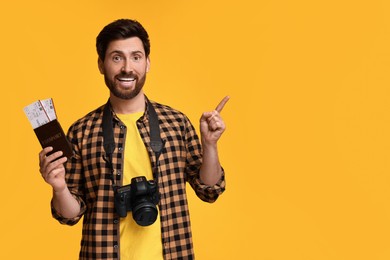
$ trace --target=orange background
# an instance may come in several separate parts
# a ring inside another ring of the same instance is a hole
[[[52,189],[42,181],[38,171],[39,144],[23,111],[23,107],[37,100],[53,97],[59,119],[65,129],[74,121],[106,101],[108,93],[97,67],[95,37],[105,24],[122,17],[137,19],[147,28],[151,39],[151,69],[144,89],[151,99],[170,105],[186,113],[196,126],[202,112],[213,109],[226,94],[232,97],[222,112],[228,128],[220,142],[220,156],[227,175],[227,191],[215,204],[208,205],[196,198],[192,190],[188,190],[197,259],[326,260],[365,259],[390,260],[390,157],[389,119],[390,107],[390,2],[377,0],[366,1],[252,0],[233,1],[179,0],[155,1],[19,1],[0,3],[2,111],[0,134],[2,171],[0,195],[2,210],[0,217],[2,244],[0,259],[51,259],[62,260],[77,259],[82,225],[72,227],[62,226],[51,218],[49,204]]]

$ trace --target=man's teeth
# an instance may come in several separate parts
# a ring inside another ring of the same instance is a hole
[[[135,80],[135,78],[118,78],[118,80],[123,81],[130,82]]]

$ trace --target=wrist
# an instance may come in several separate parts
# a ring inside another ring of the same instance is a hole
[[[217,145],[215,144],[205,143],[207,144],[203,143],[202,142],[202,147],[203,153],[217,153],[218,149],[217,150]]]
[[[65,190],[66,190],[66,186],[62,187],[53,187],[53,194],[59,196],[63,194],[64,194]]]
[[[202,147],[213,148],[217,148],[217,141],[210,141],[203,138],[201,138],[201,141]]]

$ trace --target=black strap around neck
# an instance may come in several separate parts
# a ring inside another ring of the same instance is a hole
[[[158,166],[158,159],[161,153],[165,143],[161,140],[160,133],[159,123],[156,111],[149,100],[147,99],[148,110],[150,129],[150,145],[152,149],[155,154],[156,160],[155,166],[153,170],[153,174],[156,180],[156,183],[158,183],[158,176],[157,172]],[[116,147],[114,139],[113,126],[113,118],[112,114],[110,101],[108,101],[104,107],[102,123],[103,135],[103,141],[104,149],[108,158],[109,165],[113,170],[112,159],[112,155]]]

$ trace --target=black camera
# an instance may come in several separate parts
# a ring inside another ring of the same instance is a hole
[[[139,226],[147,226],[153,224],[157,218],[158,213],[156,205],[158,204],[159,199],[157,185],[153,180],[147,181],[145,176],[140,176],[132,178],[131,183],[127,185],[120,187],[115,190],[115,198],[114,203],[117,214],[121,217],[126,217],[128,211],[132,211],[133,218]]]

